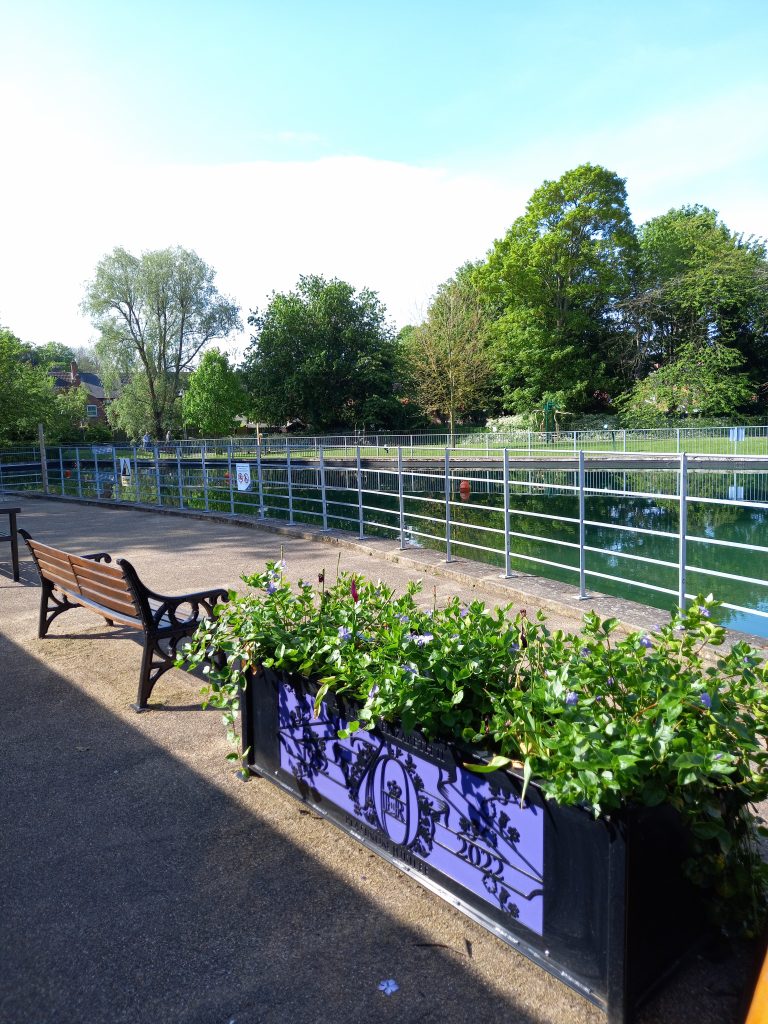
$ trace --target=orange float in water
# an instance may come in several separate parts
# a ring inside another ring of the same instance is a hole
[[[64,474],[65,478],[70,478],[71,476],[71,471],[69,470],[65,470]]]
[[[460,498],[465,501],[470,497],[471,489],[469,481],[465,480],[461,480],[459,487]]]

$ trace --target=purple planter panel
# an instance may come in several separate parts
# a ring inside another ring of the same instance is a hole
[[[280,682],[278,697],[278,722],[280,745],[280,767],[294,777],[298,785],[310,787],[314,799],[329,800],[346,814],[348,824],[397,859],[426,875],[434,868],[538,935],[543,935],[544,879],[544,812],[532,802],[521,808],[516,792],[492,779],[460,768],[448,747],[380,728],[374,733],[360,731],[343,740],[337,734],[348,724],[324,703],[315,719],[312,698]]]

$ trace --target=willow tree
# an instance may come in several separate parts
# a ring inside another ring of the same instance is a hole
[[[105,380],[115,386],[139,374],[146,389],[152,432],[159,438],[174,424],[182,374],[190,368],[203,348],[214,339],[222,339],[241,326],[238,307],[219,293],[214,284],[215,271],[194,252],[179,247],[144,253],[137,257],[118,246],[98,263],[94,279],[87,287],[83,308],[101,334],[96,348],[105,365]],[[116,417],[120,421],[120,401],[119,397],[114,404]]]

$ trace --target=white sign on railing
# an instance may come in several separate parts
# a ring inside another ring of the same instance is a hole
[[[237,486],[239,491],[246,491],[251,489],[251,468],[249,463],[236,463],[236,470]]]

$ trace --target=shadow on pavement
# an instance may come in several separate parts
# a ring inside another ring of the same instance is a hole
[[[539,1019],[502,999],[461,963],[462,954],[425,945],[425,935],[397,921],[259,818],[147,738],[5,638],[0,638],[3,673],[3,786],[0,1019],[9,1024],[128,1022],[273,1024],[278,1022],[441,1021],[472,1019],[530,1024]],[[379,981],[396,977],[401,991],[389,999],[377,990]]]

